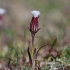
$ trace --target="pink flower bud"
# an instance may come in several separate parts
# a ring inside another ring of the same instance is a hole
[[[34,18],[36,17],[32,17],[32,19],[30,25],[30,29],[33,31],[37,31],[38,29],[38,17]]]
[[[40,13],[39,11],[33,11],[31,12],[32,16],[32,19],[30,24],[30,28],[29,29],[32,35],[36,35],[34,34],[39,30],[38,27],[38,20]]]
[[[6,10],[1,8],[0,9],[0,27],[2,25],[3,21],[3,14],[5,14]]]

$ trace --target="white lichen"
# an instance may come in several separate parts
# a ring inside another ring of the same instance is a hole
[[[40,13],[40,11],[38,11],[34,10],[36,11],[31,11],[32,16],[36,18],[37,17],[39,17]]]
[[[0,8],[0,15],[2,15],[6,13],[6,10],[2,8]]]

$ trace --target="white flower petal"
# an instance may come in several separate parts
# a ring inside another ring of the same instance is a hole
[[[5,9],[1,8],[0,9],[0,15],[2,15],[7,11]]]
[[[40,12],[35,10],[36,11],[31,11],[32,16],[36,18],[37,17],[40,15]]]

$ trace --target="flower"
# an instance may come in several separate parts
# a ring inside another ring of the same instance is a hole
[[[35,18],[38,17],[39,17],[40,13],[39,11],[31,11],[31,12],[34,18],[35,16]]]
[[[2,8],[0,8],[0,22],[2,22],[3,21],[3,17],[1,16],[6,13],[6,10]],[[1,23],[0,24],[1,24]]]
[[[6,10],[2,8],[0,8],[0,15],[2,15],[6,13]]]
[[[40,15],[40,12],[35,10],[36,11],[31,11],[32,17],[31,23],[30,24],[30,28],[29,29],[32,35],[35,35],[38,31],[40,28],[38,30],[38,19]]]

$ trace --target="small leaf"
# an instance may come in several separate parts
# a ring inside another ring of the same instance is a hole
[[[29,49],[29,48],[28,46],[27,53],[28,51],[29,61],[31,68],[32,66],[32,60],[31,55]]]
[[[36,49],[35,47],[33,54],[33,55],[36,54]]]
[[[58,38],[56,38],[52,44],[53,47],[56,43],[57,39]]]
[[[47,44],[42,46],[38,49],[38,50],[36,54],[36,59],[37,57],[37,56],[40,50],[47,45],[49,44]]]
[[[51,46],[50,52],[51,51],[56,43],[57,39],[57,37],[53,42]]]

